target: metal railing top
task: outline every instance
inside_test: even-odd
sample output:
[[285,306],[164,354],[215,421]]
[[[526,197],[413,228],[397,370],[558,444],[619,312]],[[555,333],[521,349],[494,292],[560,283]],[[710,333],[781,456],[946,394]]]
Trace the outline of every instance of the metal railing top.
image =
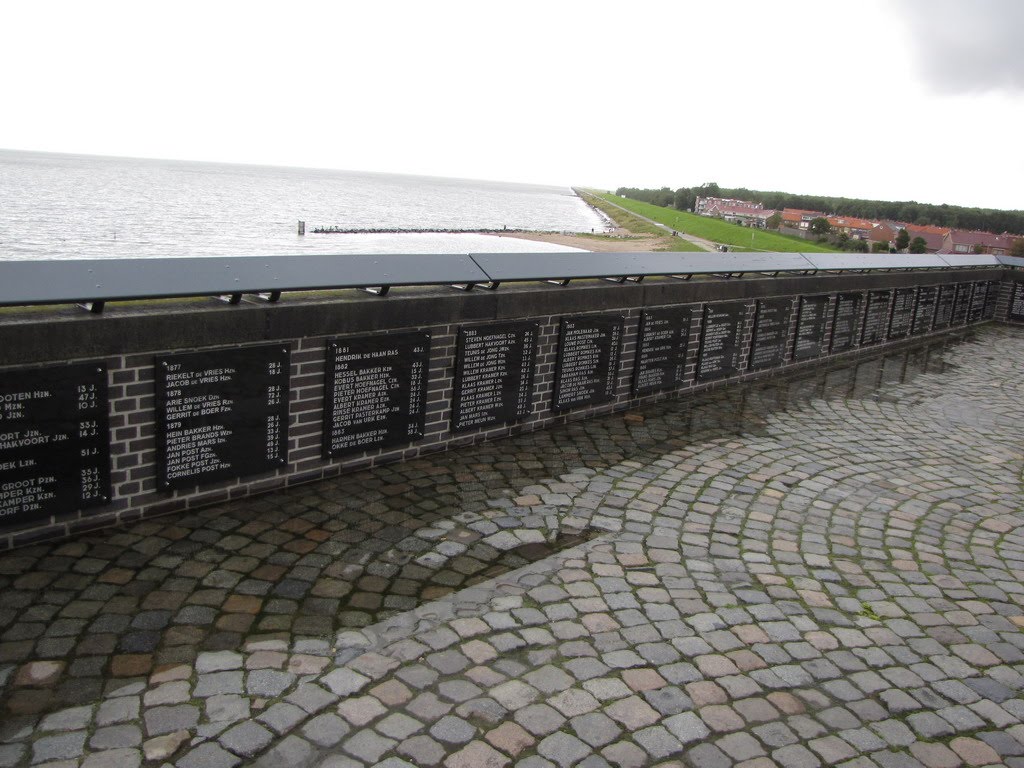
[[450,285],[467,291],[476,286],[494,289],[502,282],[547,281],[563,285],[574,279],[602,279],[638,282],[646,277],[667,276],[688,279],[696,274],[740,277],[747,274],[814,273],[824,271],[916,270],[979,267],[1024,266],[1024,260],[980,254],[976,255],[723,252],[551,252],[537,253],[329,255],[311,255],[12,261],[0,261],[0,306],[18,306],[77,303],[99,313],[105,302],[186,297],[219,296],[237,304],[245,294],[276,301],[283,292],[361,288],[384,296],[392,286]]

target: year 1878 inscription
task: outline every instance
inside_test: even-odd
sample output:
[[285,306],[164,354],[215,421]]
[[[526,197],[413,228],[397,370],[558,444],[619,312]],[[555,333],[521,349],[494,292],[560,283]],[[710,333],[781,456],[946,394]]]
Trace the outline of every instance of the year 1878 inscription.
[[0,526],[15,525],[105,504],[110,498],[110,449],[108,413],[107,368],[101,361],[70,365],[0,372]]
[[279,468],[286,461],[290,359],[288,346],[276,344],[254,347],[221,349],[156,357],[157,472],[159,485],[165,489],[183,488],[217,480],[267,472]]

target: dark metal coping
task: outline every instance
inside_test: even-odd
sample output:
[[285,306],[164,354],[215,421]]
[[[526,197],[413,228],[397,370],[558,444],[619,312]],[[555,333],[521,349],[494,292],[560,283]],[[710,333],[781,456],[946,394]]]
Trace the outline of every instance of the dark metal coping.
[[450,285],[467,291],[477,286],[494,289],[503,281],[549,281],[564,285],[573,279],[605,279],[637,282],[648,276],[690,277],[700,274],[739,275],[790,272],[812,274],[818,271],[943,269],[962,267],[1024,266],[1024,260],[986,255],[894,255],[715,252],[698,253],[654,252],[605,253],[597,252],[550,252],[542,253],[334,255],[314,255],[66,260],[0,261],[0,306],[82,303],[96,313],[109,301],[210,296],[222,296],[237,304],[246,293],[275,302],[283,292],[361,288],[382,295],[392,286]]

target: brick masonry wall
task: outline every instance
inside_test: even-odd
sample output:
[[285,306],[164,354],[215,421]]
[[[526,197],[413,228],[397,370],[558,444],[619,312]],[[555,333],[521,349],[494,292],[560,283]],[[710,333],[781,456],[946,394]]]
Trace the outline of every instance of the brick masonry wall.
[[[223,502],[367,467],[593,416],[745,380],[820,364],[833,358],[855,356],[945,333],[950,329],[828,355],[837,294],[1003,278],[995,319],[1006,319],[1012,280],[1024,278],[991,270],[964,271],[831,276],[797,279],[708,280],[614,287],[590,284],[557,288],[516,287],[475,299],[432,293],[422,308],[419,295],[410,293],[410,303],[391,304],[402,311],[388,313],[390,298],[359,301],[297,303],[275,316],[283,307],[238,308],[197,321],[194,310],[145,311],[127,310],[92,337],[81,333],[96,318],[65,314],[0,322],[0,371],[80,360],[104,360],[108,366],[112,499],[108,505],[15,529],[0,530],[0,549]],[[162,354],[269,343],[287,344],[291,351],[287,465],[273,472],[166,492],[157,488],[154,357]],[[432,334],[424,437],[415,444],[328,460],[322,457],[325,365],[328,339],[400,330],[427,330]],[[540,323],[531,414],[521,421],[454,435],[450,430],[456,343],[458,328],[521,319]],[[561,318],[591,314],[619,315],[625,322],[614,398],[607,402],[562,413],[551,410]],[[693,310],[684,379],[677,388],[634,399],[631,391],[642,310],[680,306]],[[710,382],[696,382],[695,373],[705,303],[740,300],[746,304],[738,374]],[[757,298],[790,298],[793,302],[782,365],[751,371],[748,365]],[[823,355],[798,362],[792,358],[801,296],[828,295]],[[193,335],[181,327],[182,318],[199,325]],[[148,334],[134,326],[154,323],[159,332]],[[857,328],[861,328],[868,301],[861,300]],[[434,325],[422,322],[433,314],[444,318]],[[212,323],[216,318],[230,318],[225,328]],[[73,351],[92,351],[108,353],[74,356]]]

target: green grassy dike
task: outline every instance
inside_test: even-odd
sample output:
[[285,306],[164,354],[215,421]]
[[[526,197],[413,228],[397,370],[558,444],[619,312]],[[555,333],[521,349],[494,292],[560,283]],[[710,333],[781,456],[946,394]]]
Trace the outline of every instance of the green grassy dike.
[[620,197],[604,192],[599,197],[650,219],[659,222],[679,231],[719,243],[746,250],[759,250],[777,252],[833,252],[834,250],[803,239],[769,231],[745,227],[716,219]]
[[[648,222],[608,203],[603,197],[591,192],[579,191],[580,195],[587,203],[601,211],[615,222],[618,226],[635,234],[648,234],[665,237],[668,233]],[[672,238],[670,246],[666,249],[657,249],[675,252],[706,252],[701,247],[680,238]],[[606,235],[593,235],[593,237],[606,239]],[[585,237],[589,236],[585,233],[581,233]]]

